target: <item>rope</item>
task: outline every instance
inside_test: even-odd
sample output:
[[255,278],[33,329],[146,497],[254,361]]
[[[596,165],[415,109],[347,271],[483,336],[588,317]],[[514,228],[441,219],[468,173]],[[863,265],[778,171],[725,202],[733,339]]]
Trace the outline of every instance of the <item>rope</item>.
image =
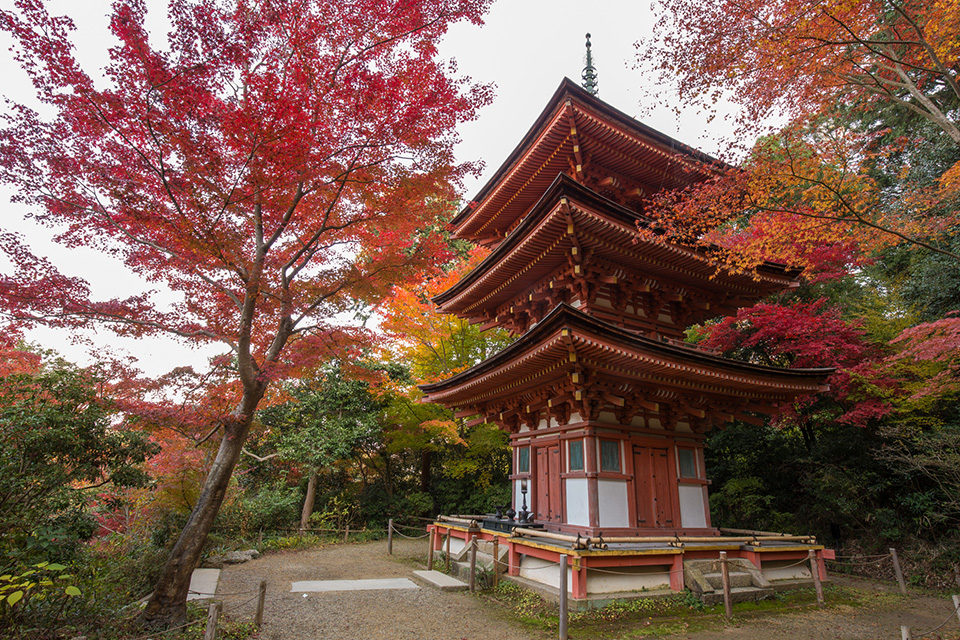
[[891,557],[889,553],[885,554],[869,555],[836,555],[835,558],[844,558],[848,559],[853,558],[886,558]]
[[240,608],[258,599],[259,595],[258,594],[238,604],[234,604],[228,609],[224,607],[223,614],[225,615],[228,611],[231,612],[235,611]]
[[418,536],[413,536],[407,535],[401,532],[394,527],[394,532],[404,538],[413,540],[417,539],[421,539],[426,537],[431,534],[428,532],[422,535]]
[[418,530],[419,531],[424,529],[424,527],[423,526],[411,525],[406,525],[395,523],[393,523],[394,528],[398,527],[402,527],[408,529]]
[[878,565],[891,556],[888,555],[883,557],[876,560],[865,561],[861,562],[849,562],[833,560],[828,560],[826,561],[834,564],[846,566],[859,566]]
[[960,611],[960,606],[954,608],[947,618],[939,625],[936,627],[927,631],[919,632],[917,637],[921,637],[929,635],[943,628],[949,621],[955,617],[958,611]]
[[189,593],[198,595],[211,596],[219,596],[224,597],[244,595],[251,593],[257,593],[260,588],[251,590],[238,592],[226,593],[214,592],[214,593],[189,590]]
[[203,624],[203,619],[190,621],[178,626],[159,631],[153,632],[139,636],[125,639],[127,640],[145,640],[156,636],[165,634],[198,624]]

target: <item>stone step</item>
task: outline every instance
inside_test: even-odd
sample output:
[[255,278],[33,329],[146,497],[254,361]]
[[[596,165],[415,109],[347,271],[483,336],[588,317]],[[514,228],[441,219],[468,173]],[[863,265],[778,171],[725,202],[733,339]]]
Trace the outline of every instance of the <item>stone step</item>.
[[[773,588],[741,587],[731,587],[731,602],[735,603],[749,601],[756,601],[768,598],[773,596],[774,592]],[[709,593],[704,593],[699,598],[708,606],[723,602],[723,592],[722,589]]]
[[[730,585],[734,588],[754,586],[752,576],[744,572],[731,571],[729,574]],[[722,590],[722,573],[707,573],[703,574],[713,588]]]
[[412,574],[415,582],[444,591],[460,591],[467,590],[469,586],[467,583],[447,574],[434,570],[415,570]]

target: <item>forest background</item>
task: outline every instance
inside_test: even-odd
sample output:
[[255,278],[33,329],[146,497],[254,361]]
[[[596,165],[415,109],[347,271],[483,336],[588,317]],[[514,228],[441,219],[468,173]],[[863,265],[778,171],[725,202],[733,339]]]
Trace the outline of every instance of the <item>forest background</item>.
[[[713,525],[811,534],[845,553],[901,548],[912,581],[933,586],[949,582],[960,559],[960,205],[960,5],[947,0],[930,3],[762,1],[702,7],[690,0],[665,0],[657,5],[658,37],[639,51],[636,66],[706,107],[723,94],[751,107],[737,122],[738,140],[756,140],[736,167],[693,189],[657,196],[645,211],[660,230],[659,240],[702,245],[723,268],[748,271],[767,258],[800,267],[803,285],[727,317],[689,328],[688,340],[742,359],[779,366],[835,366],[830,389],[750,424],[735,422],[711,434],[706,451]],[[486,358],[512,339],[436,312],[430,301],[484,257],[484,251],[446,237],[442,223],[460,207],[452,186],[463,168],[429,167],[445,186],[426,197],[429,206],[400,230],[418,239],[397,255],[379,256],[391,266],[375,286],[359,286],[351,271],[331,313],[379,318],[372,328],[326,331],[304,345],[312,350],[262,394],[201,555],[254,544],[276,549],[317,541],[297,528],[382,529],[390,518],[485,512],[509,501],[507,436],[493,426],[455,418],[440,406],[421,404],[416,384],[445,378]],[[103,624],[118,607],[149,593],[193,510],[217,455],[217,434],[236,397],[228,377],[237,365],[219,358],[208,373],[182,369],[145,381],[114,360],[83,369],[18,336],[25,306],[9,280],[0,291],[11,326],[5,336],[0,385],[0,574],[0,613],[25,628],[56,615],[71,631]],[[490,95],[466,91],[450,97],[450,128]],[[38,571],[33,593],[10,600],[30,571]],[[42,310],[29,320],[51,320],[49,291]],[[782,123],[774,129],[757,129],[773,112]],[[14,180],[17,169],[8,153],[3,177]],[[483,7],[460,8],[472,20]]]

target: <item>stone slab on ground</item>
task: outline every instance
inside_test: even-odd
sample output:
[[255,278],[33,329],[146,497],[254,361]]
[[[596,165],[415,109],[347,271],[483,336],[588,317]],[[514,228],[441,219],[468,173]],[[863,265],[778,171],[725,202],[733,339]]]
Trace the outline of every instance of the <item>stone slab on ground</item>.
[[209,568],[198,568],[193,571],[191,578],[187,600],[199,600],[211,598],[216,592],[221,573],[221,569]]
[[467,583],[439,571],[433,570],[416,570],[412,572],[415,580],[425,585],[445,591],[461,591],[466,590],[470,587]]
[[335,580],[313,580],[292,582],[291,592],[324,592],[347,591],[383,590],[406,589],[419,589],[418,585],[407,578],[381,578],[377,579]]

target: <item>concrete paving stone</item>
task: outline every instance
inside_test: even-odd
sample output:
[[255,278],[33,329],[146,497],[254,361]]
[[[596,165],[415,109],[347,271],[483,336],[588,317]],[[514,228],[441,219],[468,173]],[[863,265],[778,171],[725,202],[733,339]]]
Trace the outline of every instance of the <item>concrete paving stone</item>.
[[324,592],[411,589],[419,589],[418,585],[407,578],[384,578],[378,579],[334,580],[313,580],[292,582],[291,592]]
[[444,573],[434,570],[427,571],[425,570],[416,570],[412,572],[418,581],[425,583],[429,586],[445,591],[460,591],[468,589],[469,585],[465,582]]
[[221,570],[212,568],[198,568],[193,571],[191,578],[187,600],[199,600],[211,598],[216,592],[220,577]]

